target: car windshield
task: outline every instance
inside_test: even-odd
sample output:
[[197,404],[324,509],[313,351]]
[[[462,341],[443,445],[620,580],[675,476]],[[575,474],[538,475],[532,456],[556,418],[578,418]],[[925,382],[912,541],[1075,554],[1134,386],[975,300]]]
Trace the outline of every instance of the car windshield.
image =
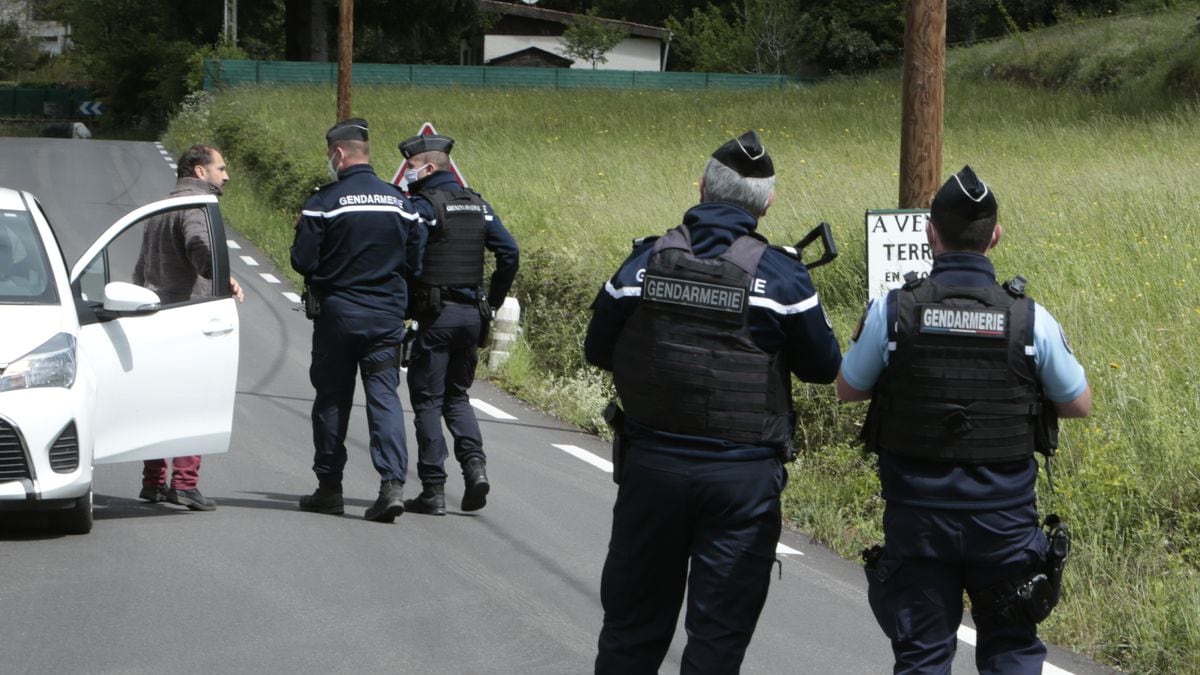
[[49,263],[40,237],[28,212],[0,210],[0,304],[58,304],[58,298]]

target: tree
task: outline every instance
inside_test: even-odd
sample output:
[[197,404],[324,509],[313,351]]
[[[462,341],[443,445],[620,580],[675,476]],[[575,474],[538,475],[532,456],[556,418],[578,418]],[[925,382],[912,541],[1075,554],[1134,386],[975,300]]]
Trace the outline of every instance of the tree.
[[666,27],[674,33],[674,48],[677,56],[676,65],[682,64],[695,71],[712,72],[753,72],[754,47],[749,36],[738,26],[726,18],[717,6],[710,4],[703,9],[693,9],[692,14],[681,21],[669,16]]
[[628,31],[599,17],[596,10],[592,9],[565,30],[561,38],[564,45],[564,54],[590,62],[595,70],[598,63],[607,63],[606,53],[610,51],[628,36]]
[[0,22],[0,79],[19,79],[21,72],[31,70],[44,61],[44,56],[33,38],[22,36],[19,25],[14,22]]

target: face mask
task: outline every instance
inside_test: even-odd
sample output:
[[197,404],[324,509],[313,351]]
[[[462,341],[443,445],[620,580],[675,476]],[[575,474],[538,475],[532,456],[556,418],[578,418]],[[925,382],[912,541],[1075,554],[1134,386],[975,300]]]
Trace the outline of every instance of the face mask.
[[420,172],[431,166],[429,163],[418,168],[411,168],[405,171],[404,175],[404,179],[407,184],[411,184],[420,180]]
[[330,177],[334,180],[338,180],[338,174],[334,167],[333,161],[333,157],[327,157],[327,167]]

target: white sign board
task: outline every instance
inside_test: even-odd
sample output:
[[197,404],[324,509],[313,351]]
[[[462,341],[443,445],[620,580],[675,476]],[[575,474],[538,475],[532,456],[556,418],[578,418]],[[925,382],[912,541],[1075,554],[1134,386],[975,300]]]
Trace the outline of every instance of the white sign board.
[[865,217],[868,299],[884,298],[889,290],[902,286],[905,273],[912,271],[923,277],[928,276],[933,264],[933,254],[927,240],[925,231],[929,214],[929,210],[911,209],[894,209],[890,210],[868,210]]

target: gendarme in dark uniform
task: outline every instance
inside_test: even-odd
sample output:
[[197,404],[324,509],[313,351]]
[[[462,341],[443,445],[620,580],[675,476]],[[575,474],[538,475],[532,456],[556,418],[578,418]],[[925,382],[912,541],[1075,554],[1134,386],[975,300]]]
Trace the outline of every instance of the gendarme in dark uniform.
[[[417,467],[423,490],[417,498],[408,500],[405,505],[411,512],[445,515],[445,462],[449,454],[442,430],[443,419],[454,441],[453,452],[464,477],[463,511],[475,511],[484,507],[490,489],[480,429],[469,399],[469,389],[473,382],[481,343],[494,309],[501,307],[512,285],[519,266],[518,246],[490,205],[475,192],[462,187],[450,170],[449,156],[455,140],[442,135],[419,135],[403,141],[399,146],[407,164],[406,176],[413,204],[420,216],[424,241],[422,266],[412,282],[411,316],[419,326],[408,366],[407,381],[414,412],[419,458]],[[494,253],[496,265],[485,291],[484,284],[485,250]]]
[[419,265],[419,242],[412,234],[418,219],[400,189],[378,178],[370,164],[367,121],[355,118],[336,124],[326,135],[330,170],[337,180],[319,188],[305,203],[297,224],[290,263],[305,279],[308,293],[319,305],[319,314],[315,316],[310,377],[316,392],[312,414],[315,451],[313,469],[320,484],[315,492],[300,499],[302,510],[331,514],[343,514],[342,477],[347,458],[345,439],[352,409],[356,375],[361,375],[365,393],[372,462],[381,479],[379,497],[364,515],[369,521],[390,522],[403,512],[402,490],[407,468],[406,434],[402,407],[397,393],[399,349],[403,336],[408,296],[405,278],[411,265]]
[[1065,530],[1051,526],[1049,543],[1039,521],[1035,490],[1038,469],[1034,451],[1051,452],[1056,444],[1056,416],[1081,417],[1089,413],[1091,398],[1085,375],[1054,317],[1024,294],[1022,278],[1001,286],[985,253],[1000,241],[995,194],[967,166],[945,183],[934,198],[926,232],[936,257],[928,279],[915,278],[867,309],[838,377],[838,396],[844,400],[872,399],[863,433],[867,449],[877,453],[884,508],[885,546],[868,553],[869,603],[895,654],[895,673],[950,673],[966,590],[978,633],[976,664],[981,673],[1040,673],[1047,650],[1036,635],[1036,624],[1054,605],[1067,546]]
[[751,131],[718,147],[706,166],[701,184],[701,203],[684,214],[683,223],[652,242],[638,246],[596,296],[584,346],[587,361],[611,372],[626,415],[621,432],[628,446],[618,472],[620,486],[614,507],[611,539],[601,581],[604,620],[595,667],[597,673],[656,673],[671,642],[686,589],[688,642],[683,653],[682,672],[737,672],[765,602],[782,523],[780,499],[787,477],[784,465],[795,427],[790,377],[821,384],[833,381],[840,363],[840,350],[804,263],[756,234],[758,221],[774,198],[774,167],[756,132]]

